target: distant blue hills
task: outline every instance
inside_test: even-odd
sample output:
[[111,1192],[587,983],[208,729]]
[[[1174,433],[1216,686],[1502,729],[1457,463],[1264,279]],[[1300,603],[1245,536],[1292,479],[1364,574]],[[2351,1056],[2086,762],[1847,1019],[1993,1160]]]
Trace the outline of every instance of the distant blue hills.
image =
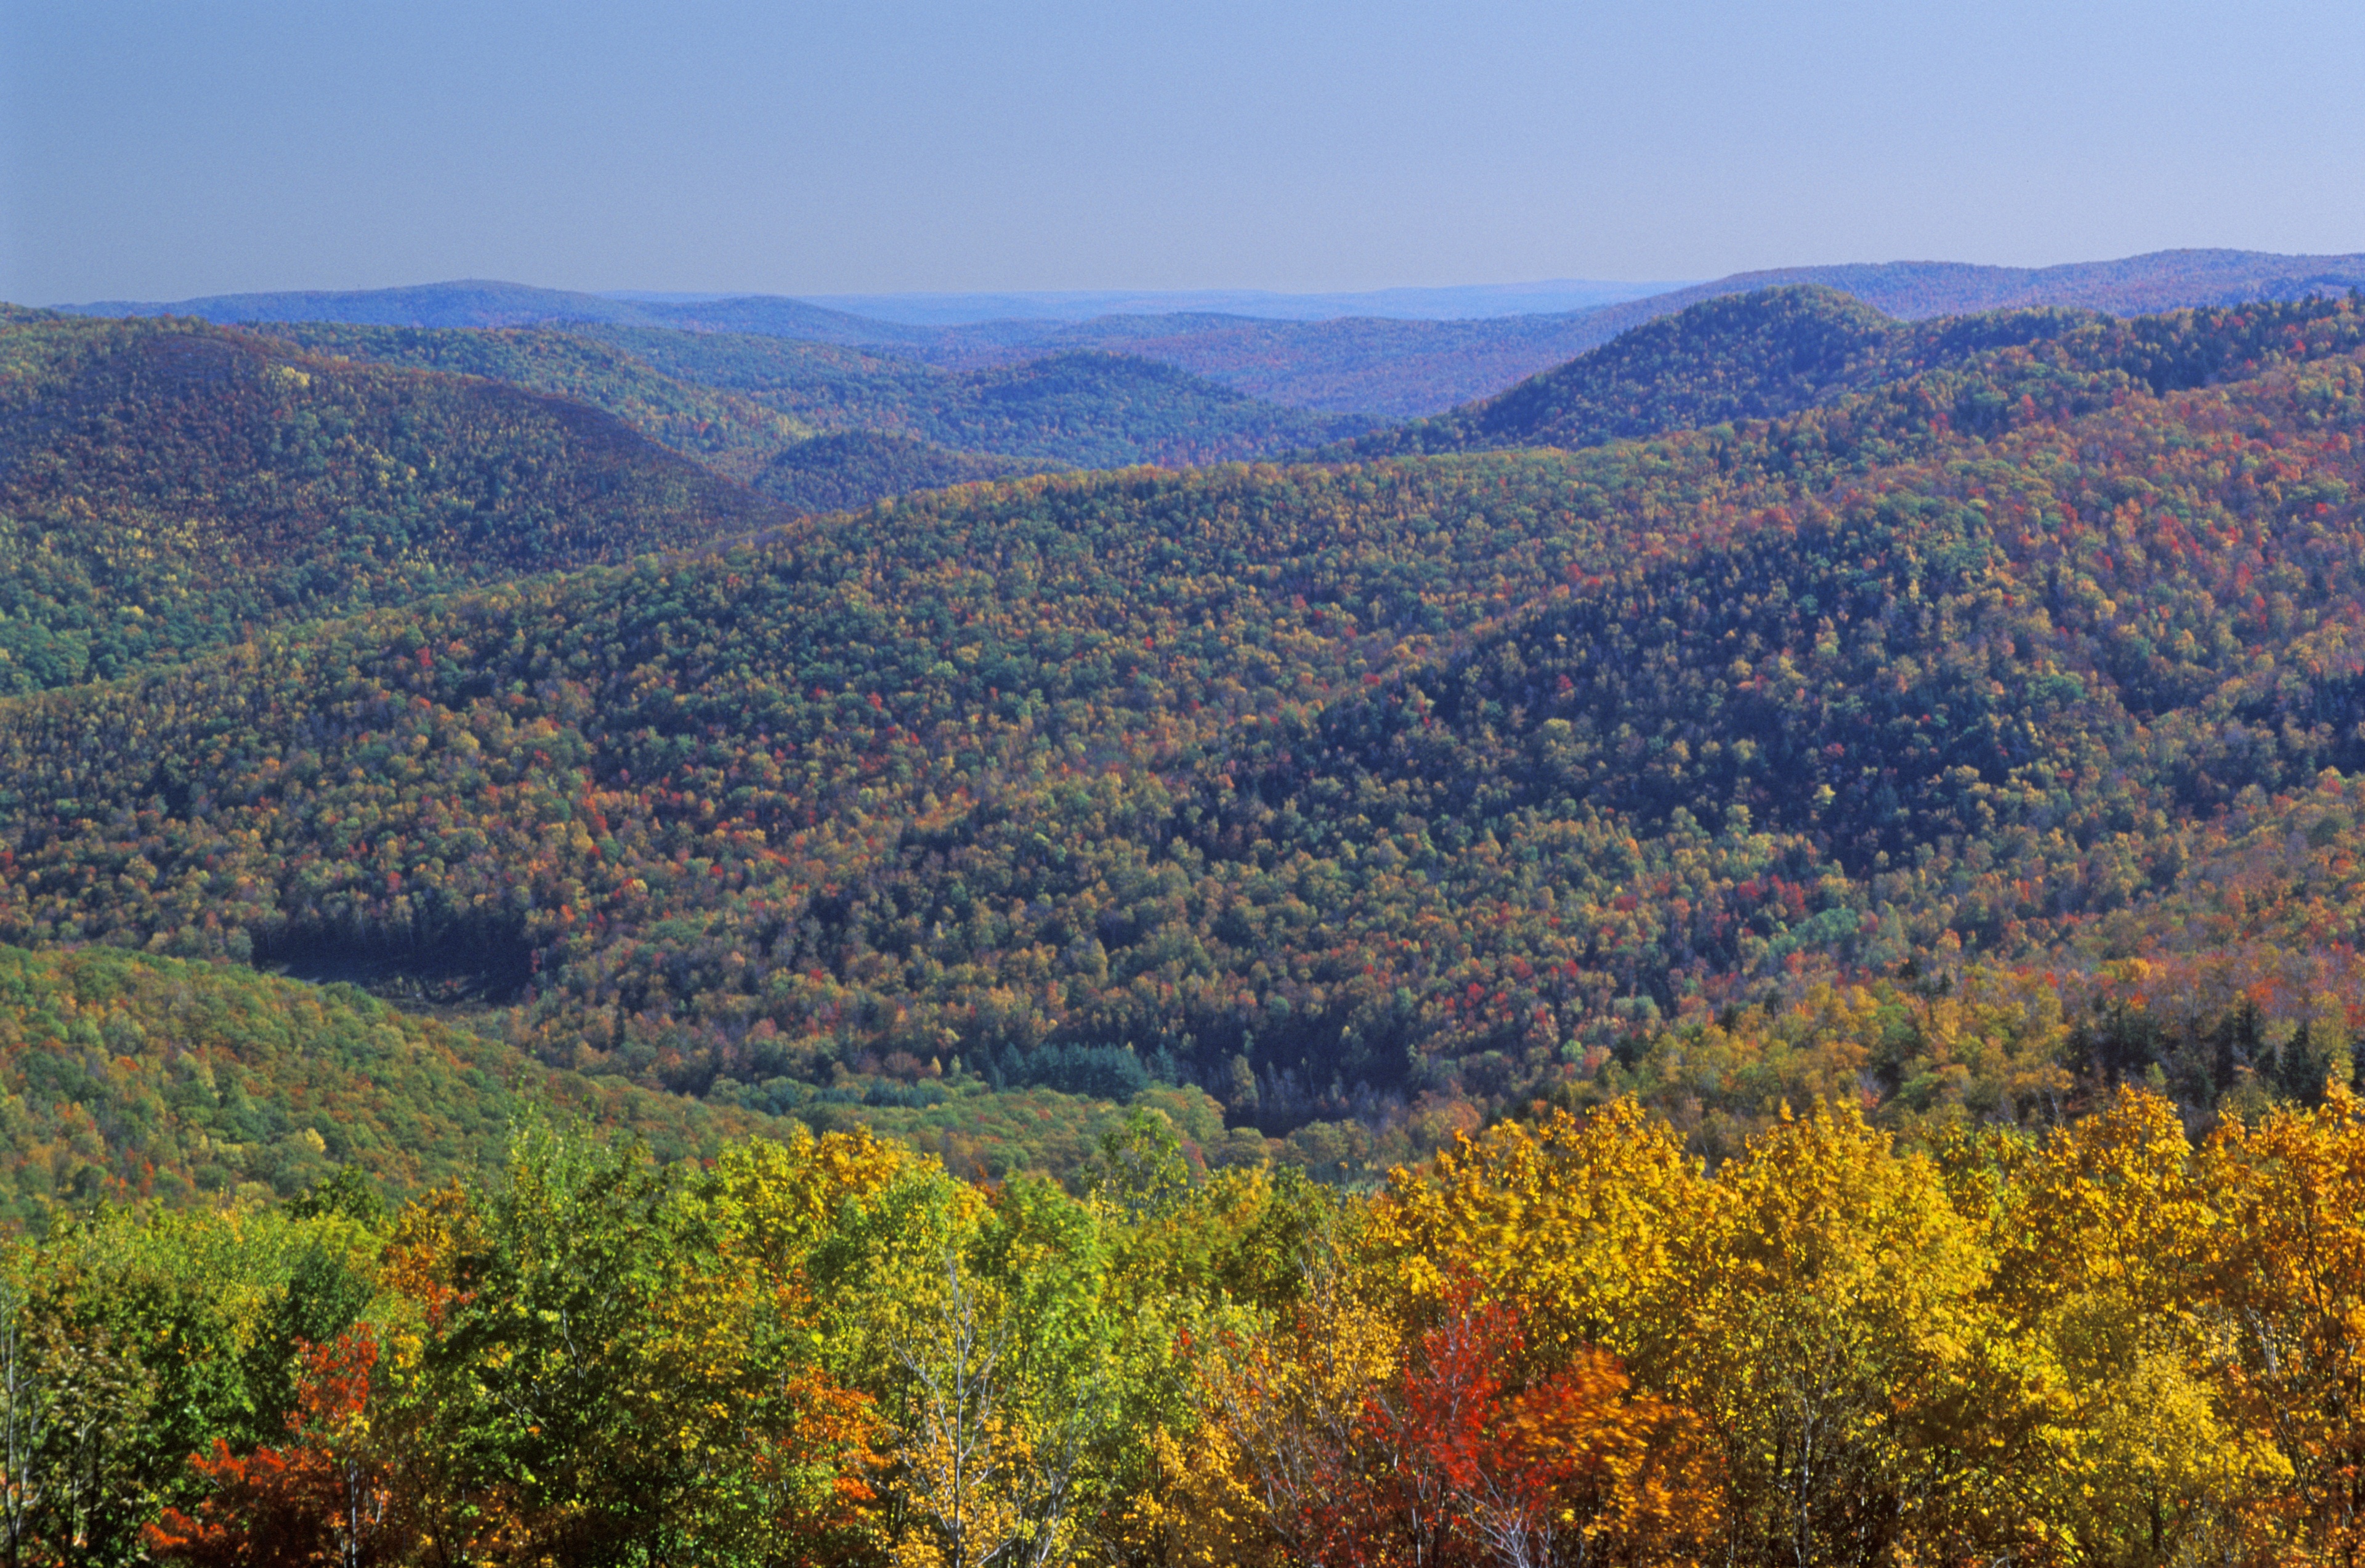
[[1252,291],[1007,293],[788,297],[575,292],[481,279],[376,290],[225,295],[171,302],[104,301],[60,308],[89,315],[188,315],[221,323],[331,321],[376,326],[494,328],[588,324],[759,335],[858,348],[950,368],[980,368],[1082,349],[1128,354],[1183,368],[1255,397],[1303,409],[1400,419],[1429,415],[1496,392],[1657,318],[1717,297],[1788,284],[1833,287],[1896,319],[1916,319],[2023,306],[2073,306],[2118,315],[2335,293],[2365,287],[2365,254],[2290,255],[2228,250],[2177,250],[2103,262],[2025,269],[1936,261],[1839,264],[1751,272],[1696,285],[1577,281],[1302,295]]
[[1315,321],[1345,318],[1451,320],[1578,312],[1692,286],[1689,281],[1626,282],[1564,279],[1531,283],[1314,293],[1250,290],[1006,292],[858,294],[801,297],[633,290],[585,293],[476,279],[375,290],[265,292],[204,297],[171,302],[114,300],[61,307],[80,314],[137,316],[170,313],[221,321],[331,320],[367,325],[504,327],[566,320],[633,325],[670,325],[727,307],[737,316],[763,314],[785,327],[802,322],[818,330],[845,330],[841,316],[895,325],[935,327],[999,322],[1079,322],[1106,316],[1224,315],[1263,319]]
[[1313,321],[1348,318],[1452,320],[1578,312],[1692,286],[1689,281],[1626,282],[1564,279],[1523,284],[1393,288],[1365,291],[1298,293],[1249,290],[856,294],[804,296],[805,302],[870,319],[915,325],[959,325],[998,320],[1084,321],[1105,316],[1212,314],[1281,320]]

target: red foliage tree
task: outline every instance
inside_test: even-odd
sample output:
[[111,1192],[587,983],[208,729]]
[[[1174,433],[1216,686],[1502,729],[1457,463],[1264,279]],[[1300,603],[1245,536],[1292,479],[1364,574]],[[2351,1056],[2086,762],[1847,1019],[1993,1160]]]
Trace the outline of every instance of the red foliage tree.
[[161,1559],[198,1568],[356,1568],[390,1560],[392,1495],[364,1450],[363,1420],[379,1347],[368,1325],[358,1325],[331,1343],[304,1348],[296,1409],[288,1416],[289,1443],[238,1456],[219,1438],[211,1455],[192,1455],[192,1465],[212,1488],[194,1517],[171,1508],[147,1531],[151,1548]]

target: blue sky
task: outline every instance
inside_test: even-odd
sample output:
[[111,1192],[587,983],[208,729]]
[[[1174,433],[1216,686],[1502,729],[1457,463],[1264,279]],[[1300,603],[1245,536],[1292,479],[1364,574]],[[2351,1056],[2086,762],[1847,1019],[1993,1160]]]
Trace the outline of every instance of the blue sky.
[[0,0],[0,297],[35,303],[494,277],[569,287],[787,292],[1217,287],[1340,289],[1569,277],[1690,279],[1765,265],[1928,257],[2035,265],[2184,245],[2365,252],[2365,6],[2314,3],[1014,3],[878,0],[532,5],[439,0]]

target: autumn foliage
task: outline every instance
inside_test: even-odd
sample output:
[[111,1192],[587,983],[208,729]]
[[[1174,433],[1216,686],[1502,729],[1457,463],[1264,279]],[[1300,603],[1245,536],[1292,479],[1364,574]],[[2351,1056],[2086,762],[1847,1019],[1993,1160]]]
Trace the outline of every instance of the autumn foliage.
[[148,1531],[150,1545],[160,1555],[209,1568],[241,1568],[245,1565],[353,1564],[383,1561],[382,1540],[399,1528],[387,1518],[389,1495],[375,1466],[364,1457],[364,1411],[378,1354],[375,1335],[365,1324],[349,1330],[331,1345],[300,1347],[297,1408],[288,1416],[289,1441],[237,1455],[218,1437],[212,1453],[190,1462],[206,1492],[196,1518],[170,1507]]
[[[1584,449],[1031,478],[903,498],[722,552],[536,577],[608,548],[561,530],[492,528],[490,503],[588,517],[566,498],[611,461],[649,487],[637,541],[695,539],[705,478],[512,399],[540,487],[497,485],[512,446],[430,466],[375,439],[388,398],[452,388],[178,330],[62,329],[28,381],[171,414],[104,514],[155,521],[225,461],[213,421],[290,443],[342,398],[352,421],[308,486],[249,487],[263,555],[384,474],[445,584],[499,582],[436,598],[404,566],[364,616],[297,628],[329,599],[252,596],[253,635],[183,664],[247,612],[191,578],[185,543],[124,565],[152,595],[71,659],[55,648],[101,588],[80,554],[0,624],[56,686],[102,668],[126,677],[0,702],[0,939],[384,972],[432,999],[509,1002],[508,1040],[553,1067],[783,1116],[922,1108],[961,1085],[1130,1098],[1155,1081],[1214,1095],[1228,1121],[1315,1169],[1367,1177],[1540,1095],[1586,1106],[1634,1092],[1722,1159],[1791,1103],[1860,1090],[1887,1126],[2079,1111],[2124,1078],[2155,1082],[2205,1121],[2225,1102],[2304,1101],[2349,1050],[2359,857],[2359,346],[2365,320],[2348,301],[2303,301],[2117,321],[2034,316],[1866,331],[1870,370],[1799,411]],[[1751,308],[1780,346],[1787,306],[1719,305],[1684,344],[1631,344],[1625,370],[1688,409],[1686,379],[1752,360]],[[86,502],[64,460],[20,475],[19,523]]]
[[[29,455],[0,476],[18,571],[1,584],[0,1095],[14,1238],[0,1271],[0,1529],[14,1562],[1054,1565],[2230,1565],[2356,1562],[2365,1543],[2365,312],[2332,299],[2113,321],[2049,313],[1902,329],[1793,297],[1731,302],[1530,393],[1539,422],[1469,442],[1699,425],[1586,448],[1026,478],[909,498],[683,556],[779,514],[586,409],[191,329],[23,319],[0,389]],[[254,970],[360,975],[444,1020]]]
[[109,1211],[13,1252],[0,1369],[18,1561],[132,1560],[211,1564],[794,1562],[1484,1565],[1743,1563],[2348,1562],[2356,1547],[2365,1424],[2365,1108],[2336,1083],[2315,1109],[2281,1105],[2193,1139],[2166,1098],[2127,1089],[2078,1122],[1900,1141],[1844,1103],[1781,1117],[1712,1170],[1633,1102],[1500,1124],[1362,1197],[1260,1167],[1195,1173],[1171,1126],[1146,1112],[1109,1137],[1078,1193],[1023,1179],[986,1189],[860,1134],[731,1145],[713,1162],[670,1164],[548,1127],[521,1133],[501,1172],[384,1215],[347,1182],[300,1211]]

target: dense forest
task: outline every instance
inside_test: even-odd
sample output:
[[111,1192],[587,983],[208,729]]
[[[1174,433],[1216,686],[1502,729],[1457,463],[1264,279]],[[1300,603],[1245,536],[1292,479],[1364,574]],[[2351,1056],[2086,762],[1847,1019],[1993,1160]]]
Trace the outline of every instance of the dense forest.
[[[2309,297],[2123,319],[2051,307],[1911,322],[1804,285],[1702,301],[1487,400],[1386,432],[1306,419],[1106,353],[953,372],[865,352],[610,319],[556,330],[215,327],[9,312],[0,330],[0,1526],[12,1562],[235,1564],[1548,1565],[2346,1563],[2365,1538],[2365,302]],[[1272,442],[1320,449],[1294,462],[1201,462]]]
[[1947,370],[1983,375],[1997,350],[2018,347],[2075,376],[2121,372],[2157,394],[2244,374],[2281,351],[2274,340],[2293,319],[2323,316],[2330,305],[2296,306],[2297,318],[2214,312],[2204,318],[2157,317],[2120,322],[2088,312],[2055,308],[2012,310],[1912,323],[1898,321],[1840,292],[1817,286],[1788,286],[1709,301],[1652,323],[1482,402],[1343,443],[1330,456],[1368,456],[1541,446],[1576,447],[1743,420],[1777,419],[1867,390]]
[[1623,326],[1595,328],[1589,314],[1519,316],[1475,321],[1362,319],[1297,321],[1199,313],[1108,316],[1091,321],[1008,320],[952,327],[914,325],[869,319],[773,296],[667,304],[494,283],[465,282],[345,294],[291,293],[220,297],[157,307],[118,302],[83,308],[95,315],[174,314],[228,323],[342,323],[360,327],[498,329],[542,326],[598,334],[642,351],[661,342],[753,337],[786,343],[798,352],[836,348],[854,357],[923,364],[953,372],[1014,366],[1051,354],[1093,351],[1144,358],[1201,375],[1247,396],[1300,409],[1397,418],[1433,413],[1485,394],[1614,336]]
[[252,329],[324,360],[401,366],[481,377],[560,397],[605,410],[653,440],[745,482],[782,451],[814,435],[815,426],[746,395],[731,383],[668,374],[632,349],[582,330],[429,330],[331,324],[262,323]]
[[[1770,1123],[1782,1101],[1854,1085],[1884,1123],[2072,1111],[2127,1078],[2158,1082],[2204,1126],[2228,1095],[2293,1093],[2347,1046],[2353,982],[2338,934],[2359,827],[2343,780],[2359,767],[2355,486],[2365,316],[2327,302],[2049,326],[1789,417],[1592,448],[1360,464],[1042,477],[913,498],[724,552],[522,582],[248,642],[189,665],[0,707],[0,936],[327,967],[353,962],[525,983],[508,1042],[555,1067],[791,1114],[817,1091],[960,1080],[1067,1092],[1190,1086],[1317,1169],[1373,1170],[1530,1098],[1643,1093],[1712,1152]],[[2230,964],[2181,1014],[2111,965]],[[2224,869],[2275,832],[2309,847],[2255,905]]]
[[[615,326],[498,331],[284,324],[260,328],[322,355],[487,375],[601,407],[646,434],[802,510],[836,510],[947,484],[1066,467],[1104,468],[1148,463],[1173,465],[1270,456],[1362,431],[1367,419],[1315,416],[1255,399],[1162,364],[1103,353],[1060,353],[1008,367],[954,373],[879,353],[768,337]],[[816,431],[845,439],[814,442]]]
[[488,381],[318,361],[273,341],[185,320],[107,322],[14,311],[0,319],[0,542],[9,570],[0,579],[0,691],[65,686],[178,659],[266,628],[409,600],[428,593],[667,549],[708,546],[779,524],[785,510],[588,407]]
[[1502,1124],[1358,1196],[1267,1166],[1205,1171],[1154,1111],[1109,1128],[1072,1192],[1024,1176],[981,1188],[861,1131],[733,1142],[704,1161],[659,1161],[633,1143],[530,1118],[492,1169],[395,1205],[351,1166],[288,1204],[113,1209],[6,1248],[0,1281],[0,1437],[10,1457],[0,1529],[17,1562],[210,1564],[1365,1563],[1514,1568],[1550,1564],[2337,1562],[2355,1543],[2365,1305],[2365,1114],[2337,1084],[2317,1109],[2277,1105],[2193,1140],[2169,1100],[2126,1089],[2047,1135],[2002,1125],[1900,1142],[1844,1103],[1779,1121],[1710,1168],[1632,1102]]
[[1016,458],[948,450],[909,436],[877,431],[860,431],[817,436],[779,453],[752,480],[757,490],[798,511],[814,512],[855,510],[905,494],[1057,469],[1058,465]]
[[1031,354],[1022,364],[946,370],[891,353],[750,334],[611,327],[588,330],[678,379],[741,394],[824,431],[885,431],[949,449],[1078,467],[1113,467],[1145,462],[1172,465],[1271,456],[1362,431],[1373,421],[1351,414],[1319,415],[1248,395],[1150,357],[1086,347]]
[[499,1164],[511,1123],[526,1107],[555,1105],[640,1137],[668,1158],[712,1153],[728,1137],[778,1126],[765,1116],[550,1070],[465,1024],[398,1010],[348,984],[306,985],[234,966],[207,965],[96,948],[34,953],[0,947],[0,1104],[9,1151],[0,1219],[39,1232],[54,1214],[89,1211],[110,1201],[182,1204],[201,1195],[297,1198],[333,1172],[349,1169],[391,1194],[416,1193]]
[[35,952],[0,947],[0,1113],[9,1154],[0,1176],[0,1223],[38,1235],[62,1215],[95,1214],[109,1204],[292,1200],[346,1170],[393,1199],[413,1196],[499,1165],[510,1128],[521,1116],[555,1111],[644,1143],[662,1159],[712,1158],[728,1139],[760,1132],[868,1126],[934,1154],[951,1170],[985,1181],[1024,1170],[1082,1170],[1127,1101],[1163,1114],[1197,1164],[1250,1164],[1287,1151],[1247,1130],[1227,1133],[1219,1106],[1197,1091],[1149,1084],[1142,1073],[1070,1071],[1071,1094],[1049,1088],[996,1093],[974,1077],[807,1090],[783,1103],[755,1095],[700,1101],[543,1066],[499,1040],[499,1014],[397,1008],[347,982],[305,983],[238,967],[87,947]]

